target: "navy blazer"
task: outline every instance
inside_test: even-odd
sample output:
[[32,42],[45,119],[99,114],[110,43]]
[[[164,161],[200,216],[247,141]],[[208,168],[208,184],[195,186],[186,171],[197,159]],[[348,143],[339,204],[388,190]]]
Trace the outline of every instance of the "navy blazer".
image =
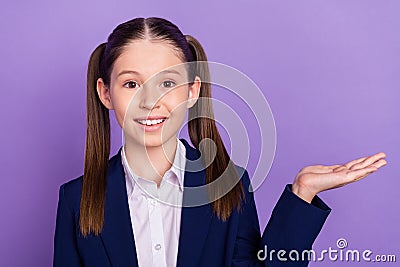
[[[245,199],[241,213],[234,210],[228,220],[223,222],[214,215],[210,204],[194,207],[182,207],[180,233],[177,260],[177,267],[195,267],[205,266],[209,267],[236,266],[308,266],[308,260],[291,261],[287,254],[293,249],[300,251],[310,249],[330,212],[330,208],[316,195],[311,204],[304,201],[291,191],[291,185],[287,185],[272,212],[271,217],[261,236],[260,229],[253,193],[248,191],[250,181],[247,170],[237,165],[245,191]],[[102,232],[97,236],[91,234],[85,238],[81,236],[78,226],[82,183],[82,176],[63,184],[60,188],[54,242],[54,251],[53,266],[60,267],[64,266],[69,267],[83,266],[96,267],[110,266],[119,267],[137,267],[138,263],[128,204],[124,172],[120,154],[122,147],[109,161],[105,203],[105,220]],[[200,186],[206,183],[205,170],[190,172],[185,170],[184,187]],[[182,138],[181,141],[185,144],[187,164],[200,158],[200,152]],[[257,253],[260,249],[268,252],[284,249],[287,253],[281,256],[286,257],[287,261],[278,260],[277,253],[269,254],[266,260],[258,260]],[[183,199],[188,198],[184,190]]]

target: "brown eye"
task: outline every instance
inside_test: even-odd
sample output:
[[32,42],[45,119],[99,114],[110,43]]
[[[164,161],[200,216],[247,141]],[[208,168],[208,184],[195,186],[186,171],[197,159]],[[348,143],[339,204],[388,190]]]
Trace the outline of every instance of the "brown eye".
[[132,88],[133,89],[137,87],[138,87],[138,83],[134,81],[128,81],[130,82],[126,82],[124,85],[124,87],[128,88]]
[[162,83],[162,87],[170,88],[175,86],[175,82],[171,81],[172,80],[167,80]]

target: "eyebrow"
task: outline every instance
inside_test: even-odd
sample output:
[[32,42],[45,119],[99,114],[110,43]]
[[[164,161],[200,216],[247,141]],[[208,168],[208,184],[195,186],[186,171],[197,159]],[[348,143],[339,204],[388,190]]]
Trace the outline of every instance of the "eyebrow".
[[[140,76],[141,74],[139,72],[132,70],[124,70],[120,72],[117,77],[118,77],[124,74],[135,74]],[[174,74],[181,75],[181,73],[175,70],[163,70],[165,71],[161,71],[156,74],[166,74],[170,73]]]

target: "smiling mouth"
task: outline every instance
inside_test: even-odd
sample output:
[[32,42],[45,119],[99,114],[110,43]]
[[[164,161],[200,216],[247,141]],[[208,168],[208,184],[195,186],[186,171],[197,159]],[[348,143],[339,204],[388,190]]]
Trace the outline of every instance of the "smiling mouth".
[[142,119],[134,120],[137,122],[142,125],[148,126],[157,125],[162,123],[168,118],[163,118],[161,119],[156,119],[148,120]]

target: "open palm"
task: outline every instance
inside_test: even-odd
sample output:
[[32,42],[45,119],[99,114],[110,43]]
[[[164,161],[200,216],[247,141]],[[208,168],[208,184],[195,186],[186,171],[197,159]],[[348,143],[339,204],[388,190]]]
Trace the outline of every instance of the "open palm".
[[293,192],[306,201],[310,203],[314,196],[320,192],[335,188],[341,187],[348,184],[359,180],[376,171],[387,163],[385,159],[386,155],[382,152],[369,156],[353,160],[345,164],[332,165],[328,166],[322,165],[313,165],[302,168],[295,178],[293,183],[292,190]]

